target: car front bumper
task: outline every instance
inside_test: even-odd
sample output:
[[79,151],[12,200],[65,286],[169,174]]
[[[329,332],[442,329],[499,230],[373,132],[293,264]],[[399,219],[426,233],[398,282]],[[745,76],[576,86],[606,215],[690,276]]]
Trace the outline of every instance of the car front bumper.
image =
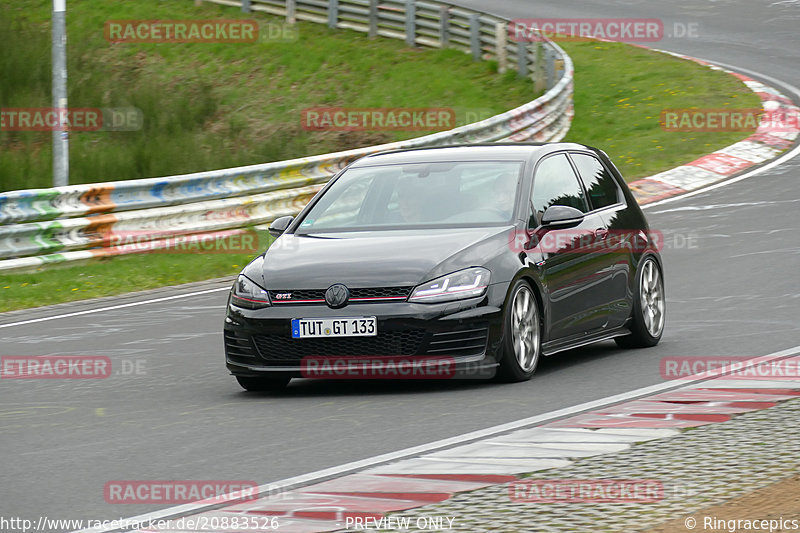
[[[325,378],[382,379],[404,378],[411,379],[486,379],[494,376],[502,348],[502,305],[508,287],[507,283],[492,284],[484,297],[456,302],[429,304],[404,302],[351,304],[341,309],[332,309],[324,305],[278,305],[256,310],[243,309],[229,304],[224,329],[226,364],[230,372],[237,376],[261,376],[278,373],[294,377]],[[353,337],[297,339],[291,337],[291,320],[297,318],[361,317],[376,316],[378,335],[369,337]],[[328,372],[314,372],[321,364]]]

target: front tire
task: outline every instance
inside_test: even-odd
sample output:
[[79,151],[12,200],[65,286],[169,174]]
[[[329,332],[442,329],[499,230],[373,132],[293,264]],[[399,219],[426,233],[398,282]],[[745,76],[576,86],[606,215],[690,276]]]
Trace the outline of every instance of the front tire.
[[631,335],[614,338],[617,345],[623,348],[639,348],[655,346],[660,340],[663,333],[665,320],[665,295],[663,279],[660,267],[653,256],[646,256],[639,267],[637,275],[636,293],[634,294],[631,324]]
[[513,286],[504,314],[504,335],[503,354],[501,358],[498,377],[503,381],[516,382],[529,380],[535,372],[541,353],[541,329],[538,305],[531,286],[525,280],[518,280]]
[[272,375],[263,377],[235,376],[240,386],[247,391],[254,392],[266,392],[283,390],[288,384],[292,377],[278,375],[273,377]]

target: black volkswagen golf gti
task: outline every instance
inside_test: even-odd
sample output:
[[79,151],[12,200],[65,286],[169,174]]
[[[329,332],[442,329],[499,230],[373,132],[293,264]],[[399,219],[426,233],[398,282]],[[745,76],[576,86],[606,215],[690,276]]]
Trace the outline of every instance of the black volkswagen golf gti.
[[644,347],[658,344],[664,328],[665,300],[659,242],[617,169],[601,150],[573,143],[463,145],[385,152],[361,158],[337,174],[296,217],[279,217],[269,228],[278,239],[241,271],[230,292],[224,330],[227,367],[247,391],[283,388],[292,377],[496,377],[510,382],[530,379],[541,356],[612,338],[622,347]]

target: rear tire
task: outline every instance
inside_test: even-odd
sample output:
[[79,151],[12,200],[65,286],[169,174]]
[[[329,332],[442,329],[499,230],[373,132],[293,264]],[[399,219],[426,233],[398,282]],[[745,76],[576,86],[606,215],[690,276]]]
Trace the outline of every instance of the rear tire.
[[662,272],[659,265],[653,256],[646,256],[641,263],[637,273],[636,293],[634,294],[631,324],[631,334],[615,338],[616,345],[623,348],[639,348],[655,346],[660,340],[663,333],[665,321],[665,295]]
[[263,377],[235,376],[240,386],[244,389],[251,392],[258,392],[279,391],[284,389],[288,384],[292,377],[278,375],[274,376]]
[[503,352],[497,377],[502,381],[509,382],[517,382],[529,380],[535,372],[541,353],[541,329],[539,311],[535,295],[528,282],[519,279],[513,286],[504,311],[504,329]]

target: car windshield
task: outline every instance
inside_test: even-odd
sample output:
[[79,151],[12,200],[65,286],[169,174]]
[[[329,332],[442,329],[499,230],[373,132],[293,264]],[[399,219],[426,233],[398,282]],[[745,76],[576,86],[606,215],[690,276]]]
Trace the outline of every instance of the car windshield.
[[344,172],[323,195],[302,220],[297,233],[308,233],[383,229],[426,228],[492,225],[508,224],[512,219],[519,180],[523,162],[507,161],[465,161],[401,164],[352,168]]

